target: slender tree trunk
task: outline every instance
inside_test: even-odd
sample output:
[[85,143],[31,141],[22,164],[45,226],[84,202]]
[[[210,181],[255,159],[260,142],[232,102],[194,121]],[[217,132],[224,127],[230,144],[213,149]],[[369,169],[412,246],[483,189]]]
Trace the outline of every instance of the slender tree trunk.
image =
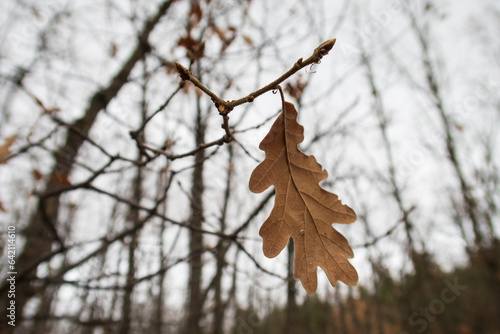
[[[136,261],[136,251],[138,243],[140,228],[132,233],[130,242],[127,248],[128,252],[128,271],[124,291],[122,307],[122,319],[120,324],[119,333],[122,334],[127,334],[131,332],[133,308],[133,295],[135,283]],[[143,183],[143,171],[142,166],[138,166],[136,170],[136,175],[132,183],[132,191],[133,189],[132,200],[136,203],[140,203],[143,196],[142,181]],[[145,59],[142,63],[143,67],[143,80],[142,89],[141,112],[141,124],[144,124],[147,118],[147,88],[148,84],[147,65]],[[128,216],[128,224],[132,227],[141,226],[141,221],[138,208],[130,208]],[[144,131],[139,134],[141,143],[145,141]],[[141,161],[142,155],[140,151],[138,153],[138,161]]]
[[[162,334],[163,332],[162,326],[163,328],[164,310],[164,300],[165,292],[164,283],[165,285],[166,272],[162,271],[159,275],[158,280],[158,294],[156,300],[155,313],[152,324],[153,332],[157,334]],[[164,264],[164,257],[165,259],[163,238],[165,231],[165,222],[162,222],[160,227],[159,238],[159,267],[161,268]],[[167,200],[165,200],[162,209],[164,215],[166,212],[167,204]],[[163,184],[165,182],[159,182],[159,184]],[[161,188],[158,193],[161,194]]]
[[441,120],[444,133],[445,143],[449,161],[454,171],[459,183],[462,198],[466,213],[472,225],[476,246],[480,248],[484,246],[484,236],[481,227],[480,215],[477,201],[473,195],[471,186],[467,180],[464,172],[462,163],[459,159],[455,136],[452,129],[453,125],[452,121],[448,115],[444,105],[441,90],[436,78],[436,73],[429,54],[428,37],[424,30],[417,22],[415,14],[409,10],[408,13],[414,30],[418,38],[422,52],[422,60],[425,71],[427,84],[432,95],[434,104]]
[[[373,98],[373,106],[377,117],[380,133],[382,137],[383,145],[386,157],[388,163],[387,170],[392,190],[392,196],[398,207],[404,224],[408,245],[408,252],[410,256],[415,252],[415,243],[413,239],[412,232],[414,224],[410,216],[411,209],[404,201],[402,194],[402,188],[399,183],[396,176],[396,167],[394,160],[392,149],[392,146],[387,133],[387,127],[388,125],[386,111],[382,100],[382,96],[376,83],[369,55],[362,49],[362,60],[367,72],[367,77],[371,90]],[[416,268],[417,264],[413,263],[417,271],[422,268]]]
[[[383,321],[384,321],[382,309],[383,308],[380,290],[382,287],[382,276],[384,271],[384,267],[382,263],[382,259],[377,258],[369,252],[368,259],[372,267],[374,288],[373,300],[367,299],[366,311],[365,313],[366,325],[365,332],[368,334],[373,333],[384,334]],[[365,228],[366,234],[369,239],[373,239],[374,235],[370,227],[367,207],[363,207],[358,210],[358,218]],[[374,327],[372,330],[372,319],[374,319]]]
[[[384,305],[383,303],[382,294],[379,288],[381,288],[385,285],[387,281],[387,277],[385,275],[385,271],[380,259],[375,261],[370,255],[370,262],[371,262],[374,274],[375,288],[373,299],[374,303],[375,327],[376,327],[375,332],[379,334],[384,334],[384,314],[383,309]],[[402,326],[406,324],[401,323]],[[371,307],[370,305],[366,307]]]
[[133,233],[130,243],[128,246],[128,271],[127,275],[126,284],[124,291],[121,316],[122,315],[119,332],[121,334],[127,334],[130,332],[132,319],[131,320],[132,313],[133,301],[132,294],[133,296],[134,287],[135,262],[135,253],[137,246],[137,233]]
[[222,334],[223,330],[225,307],[225,303],[222,298],[222,276],[223,270],[225,266],[224,260],[225,250],[228,248],[223,244],[217,251],[217,262],[216,275],[214,279],[214,302],[215,306],[213,314],[213,327],[212,334]]
[[49,286],[44,289],[44,294],[40,297],[41,301],[32,326],[31,331],[32,334],[37,334],[41,332],[46,333],[50,333],[51,323],[49,319],[52,309],[54,298],[58,290],[55,286]]
[[[85,311],[88,321],[91,322],[100,316],[96,314],[98,307],[98,300],[96,299],[90,301],[91,297],[90,290],[89,288],[84,288],[84,292],[82,294],[81,301],[81,305],[79,314],[84,314]],[[76,325],[74,326],[81,329],[76,333],[83,334],[92,334],[94,331],[94,326],[84,326],[83,328]],[[97,260],[104,266],[104,262],[100,256]],[[80,318],[79,320],[84,320]]]
[[288,244],[288,271],[287,294],[287,300],[286,317],[284,329],[284,334],[295,334],[299,332],[297,317],[298,316],[296,298],[296,288],[294,276],[294,245],[293,240],[294,239],[290,238]]
[[[131,240],[127,248],[128,268],[126,283],[123,294],[122,310],[121,314],[122,318],[120,323],[119,332],[121,334],[128,334],[131,330],[133,302],[133,294],[135,283],[136,259],[135,255],[137,247],[139,231],[135,231],[131,236]],[[142,168],[138,166],[136,176],[133,182],[133,199],[135,203],[140,203],[142,196]],[[139,213],[136,208],[131,208],[129,214],[129,224],[135,225],[140,223]]]
[[[226,266],[225,256],[229,246],[227,240],[221,239],[217,245],[216,266],[216,273],[214,279],[214,300],[215,306],[213,314],[213,327],[212,334],[223,334],[224,316],[227,303],[222,299],[222,279],[223,271]],[[234,158],[233,145],[229,144],[227,147],[229,155],[227,170],[226,183],[225,187],[224,200],[220,222],[220,232],[224,234],[226,227],[226,220],[228,207],[230,202],[233,176],[234,174]]]
[[338,285],[335,290],[335,296],[337,300],[337,304],[340,322],[340,333],[347,334],[348,334],[348,330],[346,317],[345,302],[342,298],[341,294],[340,293],[340,288]]
[[[409,257],[412,262],[418,282],[422,282],[429,278],[429,269],[421,260],[427,257],[427,253],[422,254],[416,251],[413,235],[413,229],[415,225],[411,216],[412,207],[406,204],[403,197],[403,189],[398,181],[396,167],[393,154],[392,145],[389,138],[387,129],[388,125],[386,110],[382,99],[382,95],[376,82],[370,58],[368,54],[362,48],[362,62],[366,69],[367,77],[373,97],[373,107],[376,113],[379,128],[388,165],[387,172],[392,190],[391,194],[399,210],[405,231],[407,243],[407,252]],[[404,299],[408,312],[420,302],[421,297],[429,292],[425,290],[426,285],[422,286],[408,286],[405,295],[407,298]],[[406,319],[401,319],[401,326],[406,325]]]
[[361,324],[360,320],[358,316],[356,305],[356,300],[353,295],[353,287],[349,286],[348,289],[348,293],[349,313],[351,317],[352,330],[351,328],[350,331],[351,333],[351,329],[354,333],[359,333],[362,331],[361,328]]
[[[203,150],[195,154],[195,164],[192,176],[191,201],[191,216],[189,222],[192,229],[190,231],[190,242],[189,246],[190,252],[190,264],[188,312],[186,328],[185,334],[198,334],[202,333],[200,321],[202,317],[203,295],[201,287],[202,279],[203,234],[200,232],[204,218],[203,202],[204,184],[203,170],[204,172],[205,151]],[[202,109],[198,100],[195,135],[196,145],[199,145],[205,142],[205,121],[202,114]]]

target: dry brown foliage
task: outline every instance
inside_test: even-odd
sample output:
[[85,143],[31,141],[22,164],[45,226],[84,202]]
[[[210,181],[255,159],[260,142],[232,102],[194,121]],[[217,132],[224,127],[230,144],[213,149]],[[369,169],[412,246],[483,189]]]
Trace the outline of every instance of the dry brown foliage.
[[10,154],[10,147],[13,145],[17,138],[17,135],[13,135],[13,136],[6,138],[3,144],[1,145],[0,146],[0,164],[2,164],[6,162]]
[[275,203],[271,214],[260,229],[260,234],[263,239],[263,249],[265,256],[272,258],[276,256],[284,249],[290,237],[294,240],[295,252],[294,276],[301,281],[306,291],[312,294],[317,289],[317,266],[321,267],[334,287],[339,280],[349,285],[356,285],[359,276],[348,260],[354,256],[346,238],[332,227],[332,223],[350,224],[356,220],[356,214],[350,207],[343,205],[336,195],[321,188],[318,183],[327,178],[328,174],[312,155],[307,155],[297,147],[303,140],[304,127],[297,122],[297,112],[292,103],[284,102],[284,109],[258,147],[265,152],[265,160],[256,167],[251,176],[249,184],[250,190],[255,193],[262,192],[272,185],[276,187]]

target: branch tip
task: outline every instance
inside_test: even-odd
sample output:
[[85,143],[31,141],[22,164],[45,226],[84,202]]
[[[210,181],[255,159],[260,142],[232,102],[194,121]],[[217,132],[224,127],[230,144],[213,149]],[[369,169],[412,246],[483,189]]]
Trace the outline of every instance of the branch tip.
[[336,38],[334,38],[326,41],[321,44],[315,49],[315,53],[319,56],[320,59],[327,54],[328,54],[331,49],[332,49],[336,42]]
[[185,81],[190,79],[190,75],[189,70],[180,64],[181,63],[175,62],[176,67],[179,74],[182,80]]

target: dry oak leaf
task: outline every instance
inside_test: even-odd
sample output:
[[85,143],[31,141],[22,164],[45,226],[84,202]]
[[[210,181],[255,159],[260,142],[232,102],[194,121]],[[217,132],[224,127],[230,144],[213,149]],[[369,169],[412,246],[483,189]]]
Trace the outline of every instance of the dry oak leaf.
[[[303,140],[304,127],[297,122],[297,112],[293,104],[285,102],[285,108],[258,147],[265,152],[265,160],[256,167],[250,178],[249,187],[252,192],[261,193],[273,184],[276,190],[274,206],[270,215],[261,228],[259,233],[263,240],[263,252],[266,257],[271,258],[276,256],[284,249],[290,237],[294,238],[295,252],[294,277],[300,280],[307,293],[314,293],[317,288],[317,266],[321,267],[325,272],[331,284],[335,286],[339,280],[348,285],[356,285],[358,278],[356,270],[348,261],[354,254],[345,237],[332,227],[332,223],[348,224],[354,222],[357,218],[355,213],[350,207],[343,205],[336,195],[321,188],[318,183],[327,178],[328,174],[313,156],[307,155],[297,147]],[[286,117],[283,125],[283,113]]]
[[13,145],[17,138],[17,135],[13,135],[13,136],[6,138],[3,144],[1,145],[0,146],[0,164],[4,164],[7,160],[10,154],[10,147]]

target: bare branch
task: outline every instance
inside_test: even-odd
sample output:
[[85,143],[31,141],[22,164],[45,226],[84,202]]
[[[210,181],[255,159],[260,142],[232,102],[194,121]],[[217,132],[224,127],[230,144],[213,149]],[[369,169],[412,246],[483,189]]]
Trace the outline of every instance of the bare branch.
[[284,74],[272,82],[256,91],[251,93],[244,97],[236,100],[229,101],[225,101],[220,98],[208,88],[203,85],[197,78],[193,76],[189,70],[177,62],[175,63],[181,79],[185,81],[191,81],[192,83],[206,94],[210,96],[221,115],[226,115],[230,112],[237,106],[245,103],[249,103],[253,102],[255,98],[269,91],[276,89],[276,87],[288,78],[300,70],[310,65],[319,63],[322,58],[332,49],[337,39],[333,38],[324,42],[318,46],[310,57],[305,60],[301,58]]

